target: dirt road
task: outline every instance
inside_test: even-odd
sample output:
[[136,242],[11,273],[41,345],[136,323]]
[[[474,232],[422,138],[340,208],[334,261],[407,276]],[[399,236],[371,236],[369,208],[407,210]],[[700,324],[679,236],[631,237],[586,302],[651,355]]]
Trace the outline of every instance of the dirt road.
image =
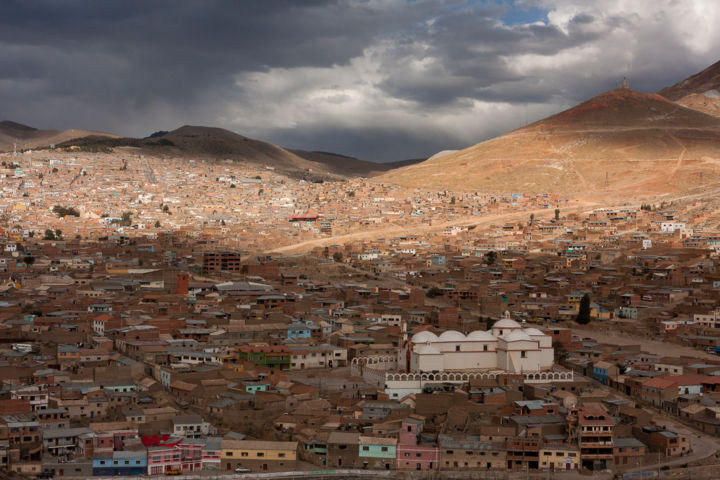
[[[368,231],[362,231],[330,237],[318,238],[267,250],[266,253],[284,254],[289,253],[297,253],[319,247],[336,244],[341,245],[346,243],[400,236],[410,234],[423,234],[441,231],[451,226],[472,227],[488,227],[493,224],[515,223],[519,221],[527,221],[530,215],[553,212],[545,208],[539,209],[509,212],[503,214],[479,216],[464,216],[448,221],[439,223],[415,225],[394,225]],[[563,207],[563,214],[574,213],[594,208],[596,204],[580,203],[582,204],[569,207]]]
[[620,345],[631,345],[640,344],[643,351],[664,356],[686,356],[693,357],[703,360],[718,360],[717,355],[708,354],[701,350],[676,344],[665,342],[650,338],[624,334],[620,335],[615,334],[606,330],[596,330],[580,329],[573,327],[572,330],[574,335],[591,338],[599,342]]

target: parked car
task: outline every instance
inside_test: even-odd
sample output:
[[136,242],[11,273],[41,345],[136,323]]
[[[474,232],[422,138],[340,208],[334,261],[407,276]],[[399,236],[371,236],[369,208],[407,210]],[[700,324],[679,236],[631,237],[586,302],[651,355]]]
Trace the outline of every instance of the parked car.
[[235,473],[249,473],[253,471],[250,469],[239,465],[235,470]]

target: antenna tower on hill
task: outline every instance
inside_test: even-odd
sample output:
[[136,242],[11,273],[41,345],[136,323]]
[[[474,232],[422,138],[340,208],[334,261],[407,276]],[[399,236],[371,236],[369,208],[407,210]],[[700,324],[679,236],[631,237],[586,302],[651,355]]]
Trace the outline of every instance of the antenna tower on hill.
[[625,89],[629,89],[629,83],[627,79],[627,77],[623,77],[623,79],[620,85],[620,88]]

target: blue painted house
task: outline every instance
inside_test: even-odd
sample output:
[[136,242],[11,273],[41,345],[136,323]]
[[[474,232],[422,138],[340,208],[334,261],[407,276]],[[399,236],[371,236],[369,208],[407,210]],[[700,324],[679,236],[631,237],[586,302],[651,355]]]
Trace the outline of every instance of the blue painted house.
[[147,454],[145,450],[141,451],[116,451],[111,454],[113,456],[93,458],[93,476],[126,476],[147,475]]
[[298,323],[287,324],[287,339],[301,339],[312,338],[312,330],[317,330],[320,328],[312,324]]
[[611,363],[603,361],[597,361],[593,366],[593,378],[597,381],[603,385],[609,385],[609,379],[611,375],[617,375],[618,368]]

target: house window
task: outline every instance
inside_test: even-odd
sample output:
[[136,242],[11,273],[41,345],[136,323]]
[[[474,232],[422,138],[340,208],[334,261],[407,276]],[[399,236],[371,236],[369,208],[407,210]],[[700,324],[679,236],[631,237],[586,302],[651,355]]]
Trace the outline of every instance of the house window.
[[369,451],[369,446],[363,446],[363,451]]
[[460,351],[460,345],[456,345],[455,347],[455,351]]
[[526,358],[526,351],[521,351],[521,358]]
[[264,457],[264,452],[257,452],[256,456],[259,457]]
[[381,447],[381,451],[383,452],[387,452],[388,451],[388,447]]
[[487,351],[488,349],[488,345],[484,344],[486,345],[483,345],[483,351]]

